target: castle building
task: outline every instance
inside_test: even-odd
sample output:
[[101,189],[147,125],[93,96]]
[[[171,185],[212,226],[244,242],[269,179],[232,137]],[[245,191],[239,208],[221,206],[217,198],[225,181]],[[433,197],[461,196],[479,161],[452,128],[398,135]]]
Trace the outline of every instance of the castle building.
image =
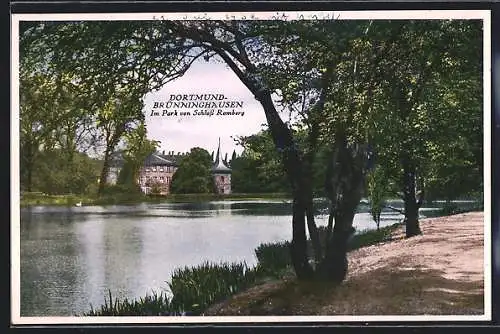
[[170,159],[163,151],[163,154],[155,153],[148,156],[145,161],[144,164],[139,173],[138,183],[142,191],[147,194],[150,193],[153,187],[159,187],[160,193],[165,195],[169,193],[171,181],[174,174],[178,167],[177,157],[170,156]]
[[[149,194],[155,188],[160,191],[160,194],[165,195],[170,194],[170,187],[173,176],[178,168],[180,159],[189,153],[183,153],[171,151],[167,152],[163,151],[150,154],[146,159],[143,166],[139,171],[138,184],[144,193]],[[222,194],[231,194],[231,170],[221,156],[220,143],[220,138],[216,156],[212,168],[212,172],[216,187],[217,193]],[[108,184],[116,184],[117,177],[121,168],[119,159],[115,159],[108,175]]]
[[220,146],[220,137],[219,139],[219,143],[217,152],[217,156],[212,169],[212,172],[215,182],[217,193],[222,194],[231,194],[231,169],[225,165],[221,157]]

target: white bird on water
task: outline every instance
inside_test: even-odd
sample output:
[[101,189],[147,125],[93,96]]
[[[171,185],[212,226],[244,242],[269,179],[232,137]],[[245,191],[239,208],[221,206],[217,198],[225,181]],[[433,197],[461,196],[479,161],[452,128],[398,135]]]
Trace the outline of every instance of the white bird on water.
[[76,202],[75,206],[80,207],[82,206],[82,202],[81,201],[77,203]]

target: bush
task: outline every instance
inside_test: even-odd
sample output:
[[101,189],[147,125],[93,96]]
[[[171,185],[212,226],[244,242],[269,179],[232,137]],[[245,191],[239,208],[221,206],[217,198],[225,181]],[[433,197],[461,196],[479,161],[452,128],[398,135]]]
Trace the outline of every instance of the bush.
[[446,216],[456,214],[459,209],[457,205],[455,203],[451,202],[446,202],[440,211],[440,214]]
[[401,224],[395,224],[393,225],[376,230],[369,231],[357,234],[353,237],[349,244],[349,251],[376,244],[382,242],[391,240],[391,236],[396,227]]
[[278,277],[291,265],[290,246],[290,242],[284,241],[285,242],[271,243],[264,243],[259,245],[255,250],[255,254],[257,258],[259,270],[264,274],[274,277]]
[[478,202],[471,205],[467,207],[461,208],[456,204],[452,202],[446,202],[444,206],[439,211],[439,215],[442,216],[447,216],[456,214],[469,212],[473,211],[477,211],[484,210],[484,204],[482,201],[478,201]]
[[137,200],[145,197],[141,190],[139,186],[135,185],[115,184],[117,185],[109,185],[104,188],[101,193],[97,201],[94,202],[97,204],[112,204],[119,203],[136,202]]
[[106,185],[103,189],[101,193],[102,196],[111,196],[115,195],[132,194],[137,195],[142,194],[141,190],[139,186],[134,184],[116,184],[114,185]]

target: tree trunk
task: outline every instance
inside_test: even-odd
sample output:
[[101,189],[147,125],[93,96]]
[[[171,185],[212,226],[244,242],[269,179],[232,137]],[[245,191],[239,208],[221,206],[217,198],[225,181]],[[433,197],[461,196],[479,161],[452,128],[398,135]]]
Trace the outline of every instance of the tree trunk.
[[319,235],[317,227],[315,223],[314,214],[314,207],[312,185],[312,172],[310,168],[309,169],[310,164],[307,164],[303,174],[301,188],[300,186],[299,194],[304,194],[303,199],[305,206],[305,210],[307,221],[307,225],[312,245],[315,261],[317,265],[322,259],[322,253],[321,244],[319,239]]
[[109,166],[109,162],[110,150],[106,149],[104,157],[103,165],[100,176],[98,190],[98,195],[101,195],[106,185],[107,181],[107,177]]
[[352,223],[354,216],[354,210],[352,214],[345,212],[335,214],[335,225],[333,229],[333,232],[326,247],[326,253],[318,271],[318,277],[336,283],[340,283],[345,279],[348,270],[347,251],[347,241],[352,232]]
[[403,168],[403,186],[404,208],[405,216],[406,236],[407,238],[421,234],[418,217],[419,217],[419,204],[416,197],[416,168],[407,155],[405,155],[402,162]]
[[292,230],[291,255],[293,266],[298,279],[301,280],[307,280],[313,278],[313,270],[309,263],[307,255],[307,246],[305,224],[305,208],[302,202],[294,196],[293,207]]
[[330,214],[328,226],[328,230],[331,230],[333,220],[335,221],[333,232],[329,238],[326,247],[326,254],[318,269],[318,277],[322,279],[339,283],[343,281],[347,274],[348,265],[347,258],[347,242],[353,231],[352,225],[356,209],[361,199],[364,182],[364,154],[356,147],[349,147],[345,137],[339,133],[333,148],[332,157],[327,170],[327,178],[325,186],[327,195],[331,202]]
[[318,229],[315,223],[314,216],[314,211],[312,198],[306,201],[306,211],[307,223],[309,234],[313,248],[314,254],[315,263],[317,264],[321,261],[322,257],[322,250],[319,235]]
[[[269,92],[265,92],[257,96],[264,110],[269,128],[276,148],[282,153],[284,167],[291,184],[293,199],[292,237],[291,248],[291,256],[294,269],[299,280],[312,278],[314,272],[308,261],[307,250],[307,243],[305,227],[306,221],[305,216],[307,211],[312,211],[308,207],[307,199],[311,198],[312,203],[312,187],[307,187],[307,181],[303,181],[307,176],[307,172],[294,141],[290,130],[281,119],[275,108]],[[309,220],[310,224],[314,222]]]

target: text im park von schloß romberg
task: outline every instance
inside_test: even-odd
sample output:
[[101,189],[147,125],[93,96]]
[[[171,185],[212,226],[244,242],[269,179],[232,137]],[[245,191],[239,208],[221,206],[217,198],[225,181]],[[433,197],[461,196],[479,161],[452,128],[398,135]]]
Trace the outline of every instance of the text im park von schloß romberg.
[[228,101],[224,94],[172,94],[168,101],[156,101],[153,105],[153,110],[151,110],[150,116],[244,116],[245,112],[234,110],[243,108],[243,101]]

